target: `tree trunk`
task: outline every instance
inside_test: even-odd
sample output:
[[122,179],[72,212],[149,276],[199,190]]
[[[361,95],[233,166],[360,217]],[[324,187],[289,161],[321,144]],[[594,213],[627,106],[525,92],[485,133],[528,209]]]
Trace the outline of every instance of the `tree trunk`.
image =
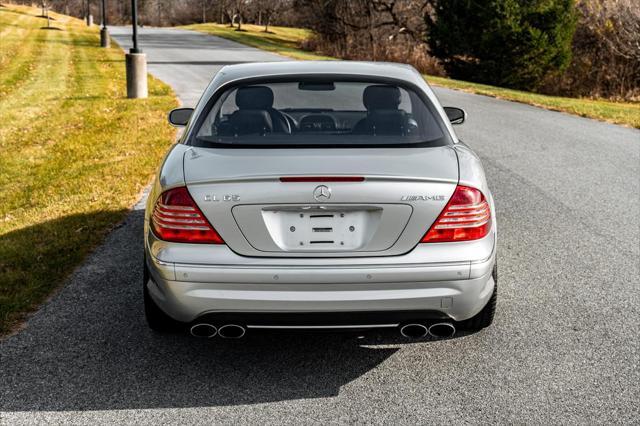
[[374,17],[372,12],[371,5],[370,1],[367,5],[368,30],[369,36],[369,40],[372,58],[373,62],[377,60],[376,49],[376,45],[373,30],[374,23],[373,22]]

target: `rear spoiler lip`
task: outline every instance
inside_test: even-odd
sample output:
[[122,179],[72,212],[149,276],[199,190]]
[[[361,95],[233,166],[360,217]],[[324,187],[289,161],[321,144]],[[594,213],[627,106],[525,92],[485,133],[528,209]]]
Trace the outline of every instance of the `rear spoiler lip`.
[[[427,177],[415,176],[381,175],[364,175],[361,180],[356,181],[346,180],[324,181],[325,182],[343,182],[347,183],[388,181],[393,182],[414,182],[437,183],[445,183],[458,184],[458,177],[452,179],[446,178]],[[214,184],[234,183],[243,182],[273,182],[290,183],[280,180],[289,176],[271,175],[242,175],[244,176],[212,178],[197,180],[187,180],[185,185]],[[310,176],[311,180],[297,181],[295,182],[308,182],[312,183],[321,181],[316,179],[316,177]],[[300,175],[290,176],[296,178],[300,178]]]

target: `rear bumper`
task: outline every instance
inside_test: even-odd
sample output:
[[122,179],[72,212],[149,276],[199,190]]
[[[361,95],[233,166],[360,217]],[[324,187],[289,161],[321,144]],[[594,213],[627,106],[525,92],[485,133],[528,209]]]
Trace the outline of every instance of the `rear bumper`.
[[[379,264],[348,265],[344,264],[316,265],[300,265],[302,259],[296,259],[296,265],[247,264],[221,265],[200,265],[164,262],[147,252],[147,263],[151,279],[147,284],[150,294],[159,307],[172,317],[183,322],[191,322],[204,316],[230,316],[248,325],[274,324],[278,318],[289,318],[283,321],[313,323],[315,317],[317,325],[344,324],[346,313],[363,313],[354,317],[354,322],[396,323],[406,316],[401,313],[420,312],[433,318],[448,318],[458,321],[468,319],[480,311],[491,297],[494,286],[492,271],[495,260],[495,250],[486,258],[478,261],[398,264],[384,264],[385,258],[375,259]],[[335,313],[333,322],[331,313]]]

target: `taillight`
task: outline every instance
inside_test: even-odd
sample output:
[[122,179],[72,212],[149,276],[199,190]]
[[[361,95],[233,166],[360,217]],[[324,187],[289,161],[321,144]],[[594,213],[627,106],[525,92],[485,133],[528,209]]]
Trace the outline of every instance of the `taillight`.
[[178,187],[162,193],[156,202],[152,215],[151,222],[152,229],[155,235],[162,240],[174,242],[222,244],[225,242],[206,219],[190,195],[186,187]]
[[491,214],[489,205],[481,191],[475,188],[458,185],[453,195],[440,215],[422,239],[420,243],[441,242],[451,242],[475,240],[485,237],[488,233],[491,227]]

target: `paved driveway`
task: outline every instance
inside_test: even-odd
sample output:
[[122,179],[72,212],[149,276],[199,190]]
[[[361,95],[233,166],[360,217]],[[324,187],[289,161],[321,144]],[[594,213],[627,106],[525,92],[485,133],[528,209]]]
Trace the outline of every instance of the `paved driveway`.
[[[24,330],[0,343],[0,424],[39,420],[85,424],[97,422],[180,423],[464,423],[588,423],[637,422],[639,417],[640,253],[640,131],[510,102],[437,88],[443,104],[464,107],[471,118],[458,132],[481,156],[496,199],[499,222],[500,298],[495,326],[482,332],[445,341],[407,342],[388,332],[364,335],[259,335],[236,342],[220,340],[203,341],[180,335],[159,338],[145,327],[141,304],[142,210],[135,210],[74,275],[64,289],[32,317]],[[225,63],[282,59],[276,56],[213,37],[178,30],[143,29],[140,36],[152,73],[173,86],[185,105],[193,105],[215,71]],[[116,39],[126,46],[126,29],[112,29]]]

